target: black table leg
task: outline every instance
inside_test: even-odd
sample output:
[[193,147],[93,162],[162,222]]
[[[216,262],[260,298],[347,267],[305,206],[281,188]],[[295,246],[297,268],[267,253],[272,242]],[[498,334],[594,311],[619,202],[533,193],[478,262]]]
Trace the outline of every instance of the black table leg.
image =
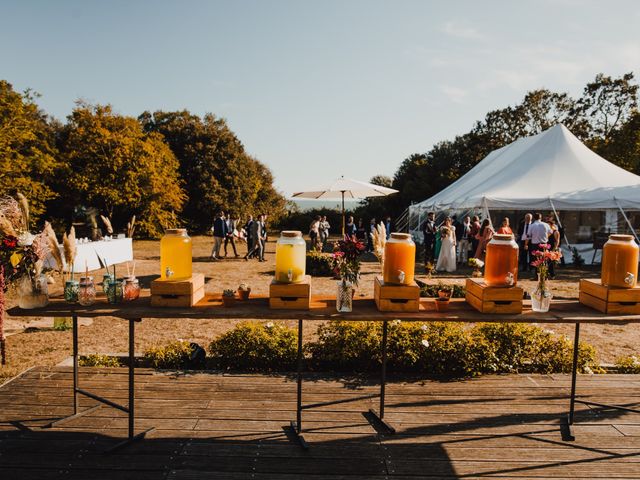
[[580,323],[575,323],[575,329],[573,351],[573,353],[571,387],[570,404],[569,412],[566,419],[566,424],[568,432],[567,440],[571,441],[575,441],[575,436],[573,433],[572,428],[574,421],[575,405],[576,401],[575,397],[576,393],[577,369],[578,369],[579,344],[580,328]]
[[135,435],[135,323],[141,321],[141,319],[129,319],[129,337],[128,382],[128,405],[125,410],[128,414],[128,435],[127,439],[115,445],[107,450],[107,452],[112,452],[121,448],[129,444],[134,441],[141,439],[150,431],[154,429],[154,427],[148,429]]
[[369,411],[370,415],[378,422],[382,425],[387,432],[392,434],[396,432],[395,428],[388,423],[384,419],[385,401],[386,379],[387,350],[388,336],[388,320],[383,321],[382,341],[381,378],[379,412],[372,408]]
[[303,352],[302,348],[303,344],[303,319],[298,319],[298,334],[297,357],[297,396],[296,421],[290,421],[291,431],[302,448],[306,449],[309,447],[302,434],[302,392],[303,370]]

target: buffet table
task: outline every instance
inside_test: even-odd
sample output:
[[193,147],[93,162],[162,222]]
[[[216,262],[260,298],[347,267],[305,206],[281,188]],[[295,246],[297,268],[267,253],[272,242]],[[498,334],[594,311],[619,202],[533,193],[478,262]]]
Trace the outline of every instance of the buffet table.
[[[574,323],[575,328],[571,384],[568,413],[566,417],[567,440],[575,440],[571,430],[574,419],[575,403],[584,403],[598,407],[617,409],[640,413],[640,410],[582,401],[576,397],[578,346],[581,323],[594,323],[624,325],[630,323],[640,323],[640,315],[606,315],[584,306],[574,300],[553,301],[550,313],[534,313],[526,303],[522,314],[512,315],[485,315],[474,310],[462,299],[453,299],[448,312],[435,312],[434,299],[421,299],[419,312],[378,312],[373,299],[354,298],[352,313],[338,313],[335,308],[335,298],[312,296],[310,310],[270,310],[267,297],[257,297],[238,302],[234,307],[223,307],[221,296],[207,296],[192,308],[163,308],[150,306],[149,291],[143,291],[141,298],[133,302],[111,305],[101,298],[92,306],[84,307],[67,303],[60,299],[52,299],[50,304],[45,308],[34,310],[22,310],[16,307],[7,312],[13,316],[34,316],[73,317],[73,376],[74,406],[72,415],[51,424],[57,425],[97,409],[99,405],[83,411],[78,411],[79,395],[83,395],[122,411],[128,413],[128,438],[114,446],[112,451],[144,436],[149,430],[136,434],[134,429],[135,413],[135,397],[134,356],[135,324],[146,318],[215,319],[298,320],[297,371],[297,399],[296,420],[291,422],[292,433],[303,448],[309,447],[302,436],[302,411],[314,405],[302,405],[303,360],[302,341],[303,321],[334,320],[383,322],[382,355],[379,410],[372,409],[369,413],[378,426],[392,434],[396,430],[384,420],[387,352],[387,338],[388,322],[396,319],[413,322],[446,322],[555,323]],[[78,385],[78,320],[82,317],[115,317],[129,322],[129,345],[128,406],[123,406],[84,390]]]

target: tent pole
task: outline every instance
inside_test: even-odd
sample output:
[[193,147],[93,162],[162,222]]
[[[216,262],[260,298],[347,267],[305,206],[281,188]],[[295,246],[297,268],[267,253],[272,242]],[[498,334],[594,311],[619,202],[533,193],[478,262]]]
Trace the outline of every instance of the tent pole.
[[626,214],[619,203],[617,199],[617,198],[614,197],[614,199],[627,224],[629,227],[637,242],[640,243],[640,241],[633,227]]
[[345,192],[343,191],[341,192],[342,200],[342,236],[343,240],[345,236],[345,213],[344,200],[344,196]]
[[563,229],[563,237],[566,244],[571,251],[572,246],[568,240],[568,239],[564,230],[558,214],[552,201],[550,197],[549,200],[550,204],[555,216],[556,220],[558,223],[559,228]]

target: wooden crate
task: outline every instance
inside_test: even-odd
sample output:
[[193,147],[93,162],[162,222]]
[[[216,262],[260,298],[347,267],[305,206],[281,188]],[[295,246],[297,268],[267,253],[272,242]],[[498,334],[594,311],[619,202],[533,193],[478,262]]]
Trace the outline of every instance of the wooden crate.
[[494,314],[518,314],[522,312],[523,306],[523,289],[520,287],[490,287],[485,284],[483,279],[475,278],[470,278],[466,280],[466,302],[481,313]]
[[374,281],[374,297],[376,305],[379,311],[388,312],[418,312],[420,300],[420,289],[415,281],[410,285],[397,285],[385,284],[381,276],[377,276]]
[[311,277],[307,275],[302,282],[294,283],[282,283],[272,280],[269,290],[269,306],[273,309],[285,309],[310,310],[311,284]]
[[189,307],[193,306],[204,297],[205,292],[204,283],[204,274],[200,273],[194,273],[190,279],[178,280],[154,280],[151,284],[151,305],[158,307]]
[[579,301],[583,304],[603,313],[610,314],[640,314],[640,287],[637,286],[630,289],[602,286],[600,279],[581,279],[579,287]]

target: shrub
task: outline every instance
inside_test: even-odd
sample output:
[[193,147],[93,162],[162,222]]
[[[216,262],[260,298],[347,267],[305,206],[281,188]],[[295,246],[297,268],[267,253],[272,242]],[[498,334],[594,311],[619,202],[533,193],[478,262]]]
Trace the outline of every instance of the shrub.
[[334,272],[331,265],[331,255],[312,250],[307,252],[306,257],[306,273],[313,276],[334,276]]
[[120,367],[121,365],[120,361],[118,358],[106,355],[96,354],[92,354],[88,355],[83,355],[79,357],[78,362],[80,366],[91,367]]
[[196,345],[187,341],[179,340],[163,345],[153,346],[144,352],[144,361],[152,367],[159,369],[185,369],[191,366],[192,359],[192,355],[195,351]]
[[615,362],[615,365],[620,373],[631,374],[640,374],[640,359],[634,355],[629,356],[625,356],[617,358]]
[[465,289],[462,285],[454,284],[445,284],[441,282],[436,283],[438,284],[425,284],[421,286],[421,290],[420,297],[438,297],[438,291],[444,289],[451,291],[451,298],[464,298],[466,293]]
[[381,324],[377,322],[359,322],[331,321],[319,326],[317,332],[318,340],[308,345],[307,350],[311,355],[311,359],[313,364],[331,368],[342,369],[365,370],[375,368],[380,364]]
[[291,370],[295,368],[297,353],[297,332],[293,329],[285,326],[280,323],[264,322],[241,322],[231,330],[223,334],[212,342],[209,347],[210,361],[215,368],[229,369],[230,368],[253,371]]

